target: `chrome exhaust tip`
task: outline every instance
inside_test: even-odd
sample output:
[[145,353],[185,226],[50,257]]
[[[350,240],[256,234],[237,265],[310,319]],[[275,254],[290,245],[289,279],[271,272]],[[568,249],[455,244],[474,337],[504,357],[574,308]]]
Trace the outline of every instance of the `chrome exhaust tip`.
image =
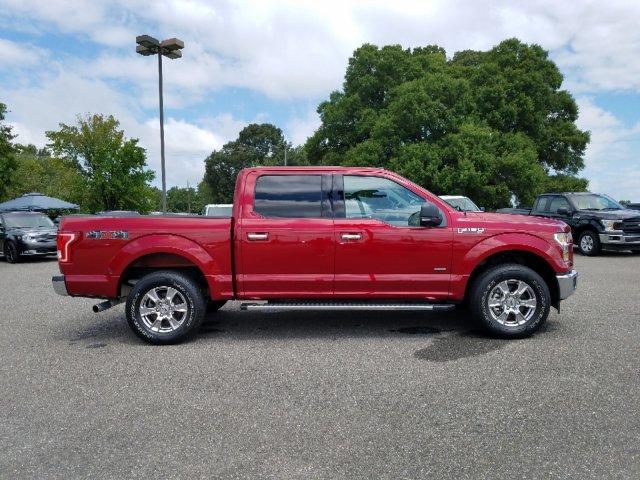
[[117,299],[115,300],[107,300],[103,302],[97,304],[92,307],[92,309],[94,313],[98,313],[104,311],[113,307],[123,302],[123,300]]

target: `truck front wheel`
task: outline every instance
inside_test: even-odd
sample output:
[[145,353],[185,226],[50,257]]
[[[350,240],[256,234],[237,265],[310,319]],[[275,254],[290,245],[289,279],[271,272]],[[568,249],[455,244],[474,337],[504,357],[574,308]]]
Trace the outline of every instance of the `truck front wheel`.
[[204,318],[206,310],[206,303],[198,286],[192,278],[181,273],[170,271],[160,271],[149,274],[137,282],[127,298],[126,307],[126,317],[131,328],[141,339],[154,344],[167,344],[180,342],[188,338],[196,332]]
[[475,320],[486,330],[493,334],[507,338],[521,338],[532,334],[542,326],[548,317],[550,306],[550,295],[548,287],[540,275],[528,267],[517,264],[507,264],[500,266],[494,267],[480,275],[472,287],[469,303]]
[[591,230],[584,230],[578,237],[578,249],[583,255],[592,256],[598,255],[601,251],[601,245],[599,235],[595,232]]

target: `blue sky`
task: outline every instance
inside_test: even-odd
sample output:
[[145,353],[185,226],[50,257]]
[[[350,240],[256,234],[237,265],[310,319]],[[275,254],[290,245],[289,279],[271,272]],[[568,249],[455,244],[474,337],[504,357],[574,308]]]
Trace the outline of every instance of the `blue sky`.
[[592,131],[592,142],[585,157],[586,167],[582,174],[591,180],[591,190],[605,192],[619,199],[640,200],[640,2],[608,1],[605,9],[599,1],[510,1],[334,0],[314,1],[292,0],[231,1],[225,0],[111,0],[0,0],[0,100],[10,108],[9,120],[22,143],[45,144],[44,131],[56,128],[59,122],[72,123],[77,114],[92,112],[114,113],[129,136],[138,138],[147,151],[149,166],[159,169],[159,134],[157,104],[157,73],[155,59],[137,56],[134,52],[136,34],[146,33],[162,38],[177,36],[185,41],[184,58],[165,62],[165,104],[168,175],[169,185],[195,184],[201,179],[205,155],[233,138],[247,123],[267,121],[278,125],[295,145],[303,142],[319,124],[315,108],[332,90],[339,89],[350,53],[364,42],[412,47],[430,44],[442,45],[450,55],[461,49],[487,49],[506,38],[515,37],[547,48],[565,76],[564,86],[575,96],[580,108],[579,127]]

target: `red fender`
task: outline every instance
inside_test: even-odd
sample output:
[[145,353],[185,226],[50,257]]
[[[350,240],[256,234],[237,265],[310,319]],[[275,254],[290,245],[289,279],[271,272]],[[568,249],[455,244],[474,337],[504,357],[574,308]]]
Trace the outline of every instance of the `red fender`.
[[465,294],[467,283],[474,269],[483,261],[494,254],[507,251],[517,251],[531,253],[542,259],[556,272],[563,272],[568,267],[558,261],[559,257],[557,253],[558,247],[535,235],[524,233],[504,233],[487,238],[477,243],[462,256],[457,256],[454,250],[454,255],[451,282],[451,298],[457,300],[462,300]]
[[113,280],[114,296],[117,296],[117,288],[121,276],[127,267],[140,258],[149,254],[160,253],[173,254],[184,258],[198,267],[206,278],[212,298],[229,298],[233,297],[233,292],[230,271],[223,269],[223,262],[215,260],[200,244],[181,236],[166,234],[152,234],[137,238],[120,249],[111,261],[108,267],[109,274]]

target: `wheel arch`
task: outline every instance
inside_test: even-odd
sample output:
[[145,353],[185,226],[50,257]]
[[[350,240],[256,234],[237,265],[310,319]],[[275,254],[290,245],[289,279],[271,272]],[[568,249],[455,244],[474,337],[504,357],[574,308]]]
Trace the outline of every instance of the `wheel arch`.
[[138,238],[129,243],[116,254],[110,263],[109,268],[109,274],[117,279],[117,296],[123,296],[127,294],[132,282],[153,271],[168,270],[178,271],[187,274],[196,280],[203,290],[207,290],[207,295],[213,296],[215,289],[215,276],[220,273],[220,266],[210,254],[201,246],[195,242],[184,237],[173,235],[158,235],[154,234]]
[[507,264],[516,264],[528,267],[540,275],[546,283],[550,293],[552,306],[558,309],[559,301],[559,289],[555,271],[543,258],[527,251],[521,250],[504,250],[489,256],[480,263],[476,267],[472,272],[466,285],[465,292],[465,299],[467,299],[474,284],[480,276],[491,268]]
[[508,263],[513,263],[526,266],[540,275],[548,286],[553,306],[559,309],[559,289],[556,274],[563,267],[554,260],[555,256],[552,250],[553,246],[541,238],[528,234],[513,234],[488,238],[490,245],[478,244],[465,255],[465,261],[474,264],[466,282],[461,296],[467,300],[473,285],[479,276],[490,268]]

